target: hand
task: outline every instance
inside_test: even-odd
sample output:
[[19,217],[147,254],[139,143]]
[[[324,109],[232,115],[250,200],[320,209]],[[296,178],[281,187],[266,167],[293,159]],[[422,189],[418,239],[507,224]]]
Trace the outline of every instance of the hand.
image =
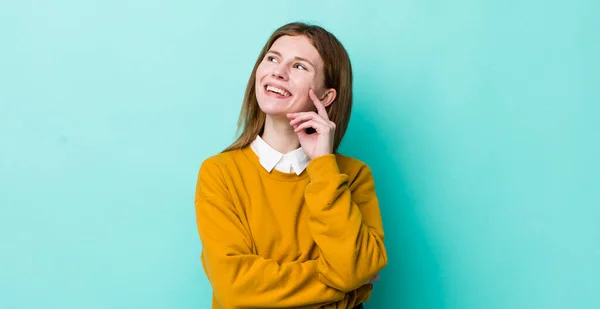
[[[309,89],[309,95],[318,112],[311,111],[305,112],[291,113],[287,115],[290,120],[290,124],[294,129],[298,136],[300,144],[308,156],[312,159],[324,155],[333,153],[333,143],[336,125],[329,118],[325,108],[312,89]],[[305,130],[311,127],[317,131],[312,134],[308,134]]]
[[368,280],[365,284],[370,284],[376,282],[378,282],[380,279],[379,273],[376,274]]

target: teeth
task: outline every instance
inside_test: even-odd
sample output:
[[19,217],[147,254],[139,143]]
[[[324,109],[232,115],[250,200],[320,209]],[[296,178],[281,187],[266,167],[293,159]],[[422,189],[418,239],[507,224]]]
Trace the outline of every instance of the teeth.
[[267,86],[266,90],[269,91],[280,94],[281,95],[286,96],[286,97],[291,95],[290,93],[282,89],[272,86]]

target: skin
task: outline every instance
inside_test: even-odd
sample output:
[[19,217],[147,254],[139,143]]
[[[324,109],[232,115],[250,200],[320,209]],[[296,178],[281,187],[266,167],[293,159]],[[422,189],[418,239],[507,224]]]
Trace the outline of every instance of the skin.
[[[337,93],[334,88],[326,88],[324,80],[324,63],[317,50],[305,36],[282,36],[275,41],[257,68],[255,85],[257,100],[260,108],[266,115],[265,125],[262,138],[272,147],[282,153],[287,153],[301,147],[311,159],[332,153],[334,136],[336,125],[329,118],[325,109],[335,100]],[[284,95],[272,93],[265,89],[269,85],[274,86],[288,92]],[[379,275],[377,274],[364,284],[375,282],[379,280]],[[305,133],[307,128],[313,128],[316,132],[312,134]]]
[[[325,107],[333,103],[337,94],[334,88],[325,88],[323,68],[324,64],[317,50],[305,36],[283,36],[276,40],[257,69],[255,86],[259,106],[266,115],[265,127],[262,138],[270,145],[281,153],[286,153],[294,150],[301,146],[311,159],[327,154],[332,153],[335,124],[330,121],[325,111]],[[287,90],[291,95],[286,97],[268,92],[265,88],[268,84]],[[307,134],[304,130],[311,127],[316,130],[316,134]]]

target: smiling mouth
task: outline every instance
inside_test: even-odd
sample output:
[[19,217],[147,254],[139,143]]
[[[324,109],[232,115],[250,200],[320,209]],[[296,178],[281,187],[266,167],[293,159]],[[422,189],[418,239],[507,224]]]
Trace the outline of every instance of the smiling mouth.
[[293,96],[292,95],[292,94],[285,90],[271,85],[266,85],[264,88],[266,93],[269,95],[273,95],[274,96],[284,98]]

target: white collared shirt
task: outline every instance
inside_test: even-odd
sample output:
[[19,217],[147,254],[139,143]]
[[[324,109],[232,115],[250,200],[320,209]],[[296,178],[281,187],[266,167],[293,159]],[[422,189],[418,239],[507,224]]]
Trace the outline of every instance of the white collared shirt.
[[274,149],[259,136],[250,144],[252,149],[257,155],[262,166],[270,173],[273,169],[286,173],[291,173],[295,172],[298,176],[305,170],[311,159],[306,154],[301,147],[295,150],[285,154],[283,154]]

